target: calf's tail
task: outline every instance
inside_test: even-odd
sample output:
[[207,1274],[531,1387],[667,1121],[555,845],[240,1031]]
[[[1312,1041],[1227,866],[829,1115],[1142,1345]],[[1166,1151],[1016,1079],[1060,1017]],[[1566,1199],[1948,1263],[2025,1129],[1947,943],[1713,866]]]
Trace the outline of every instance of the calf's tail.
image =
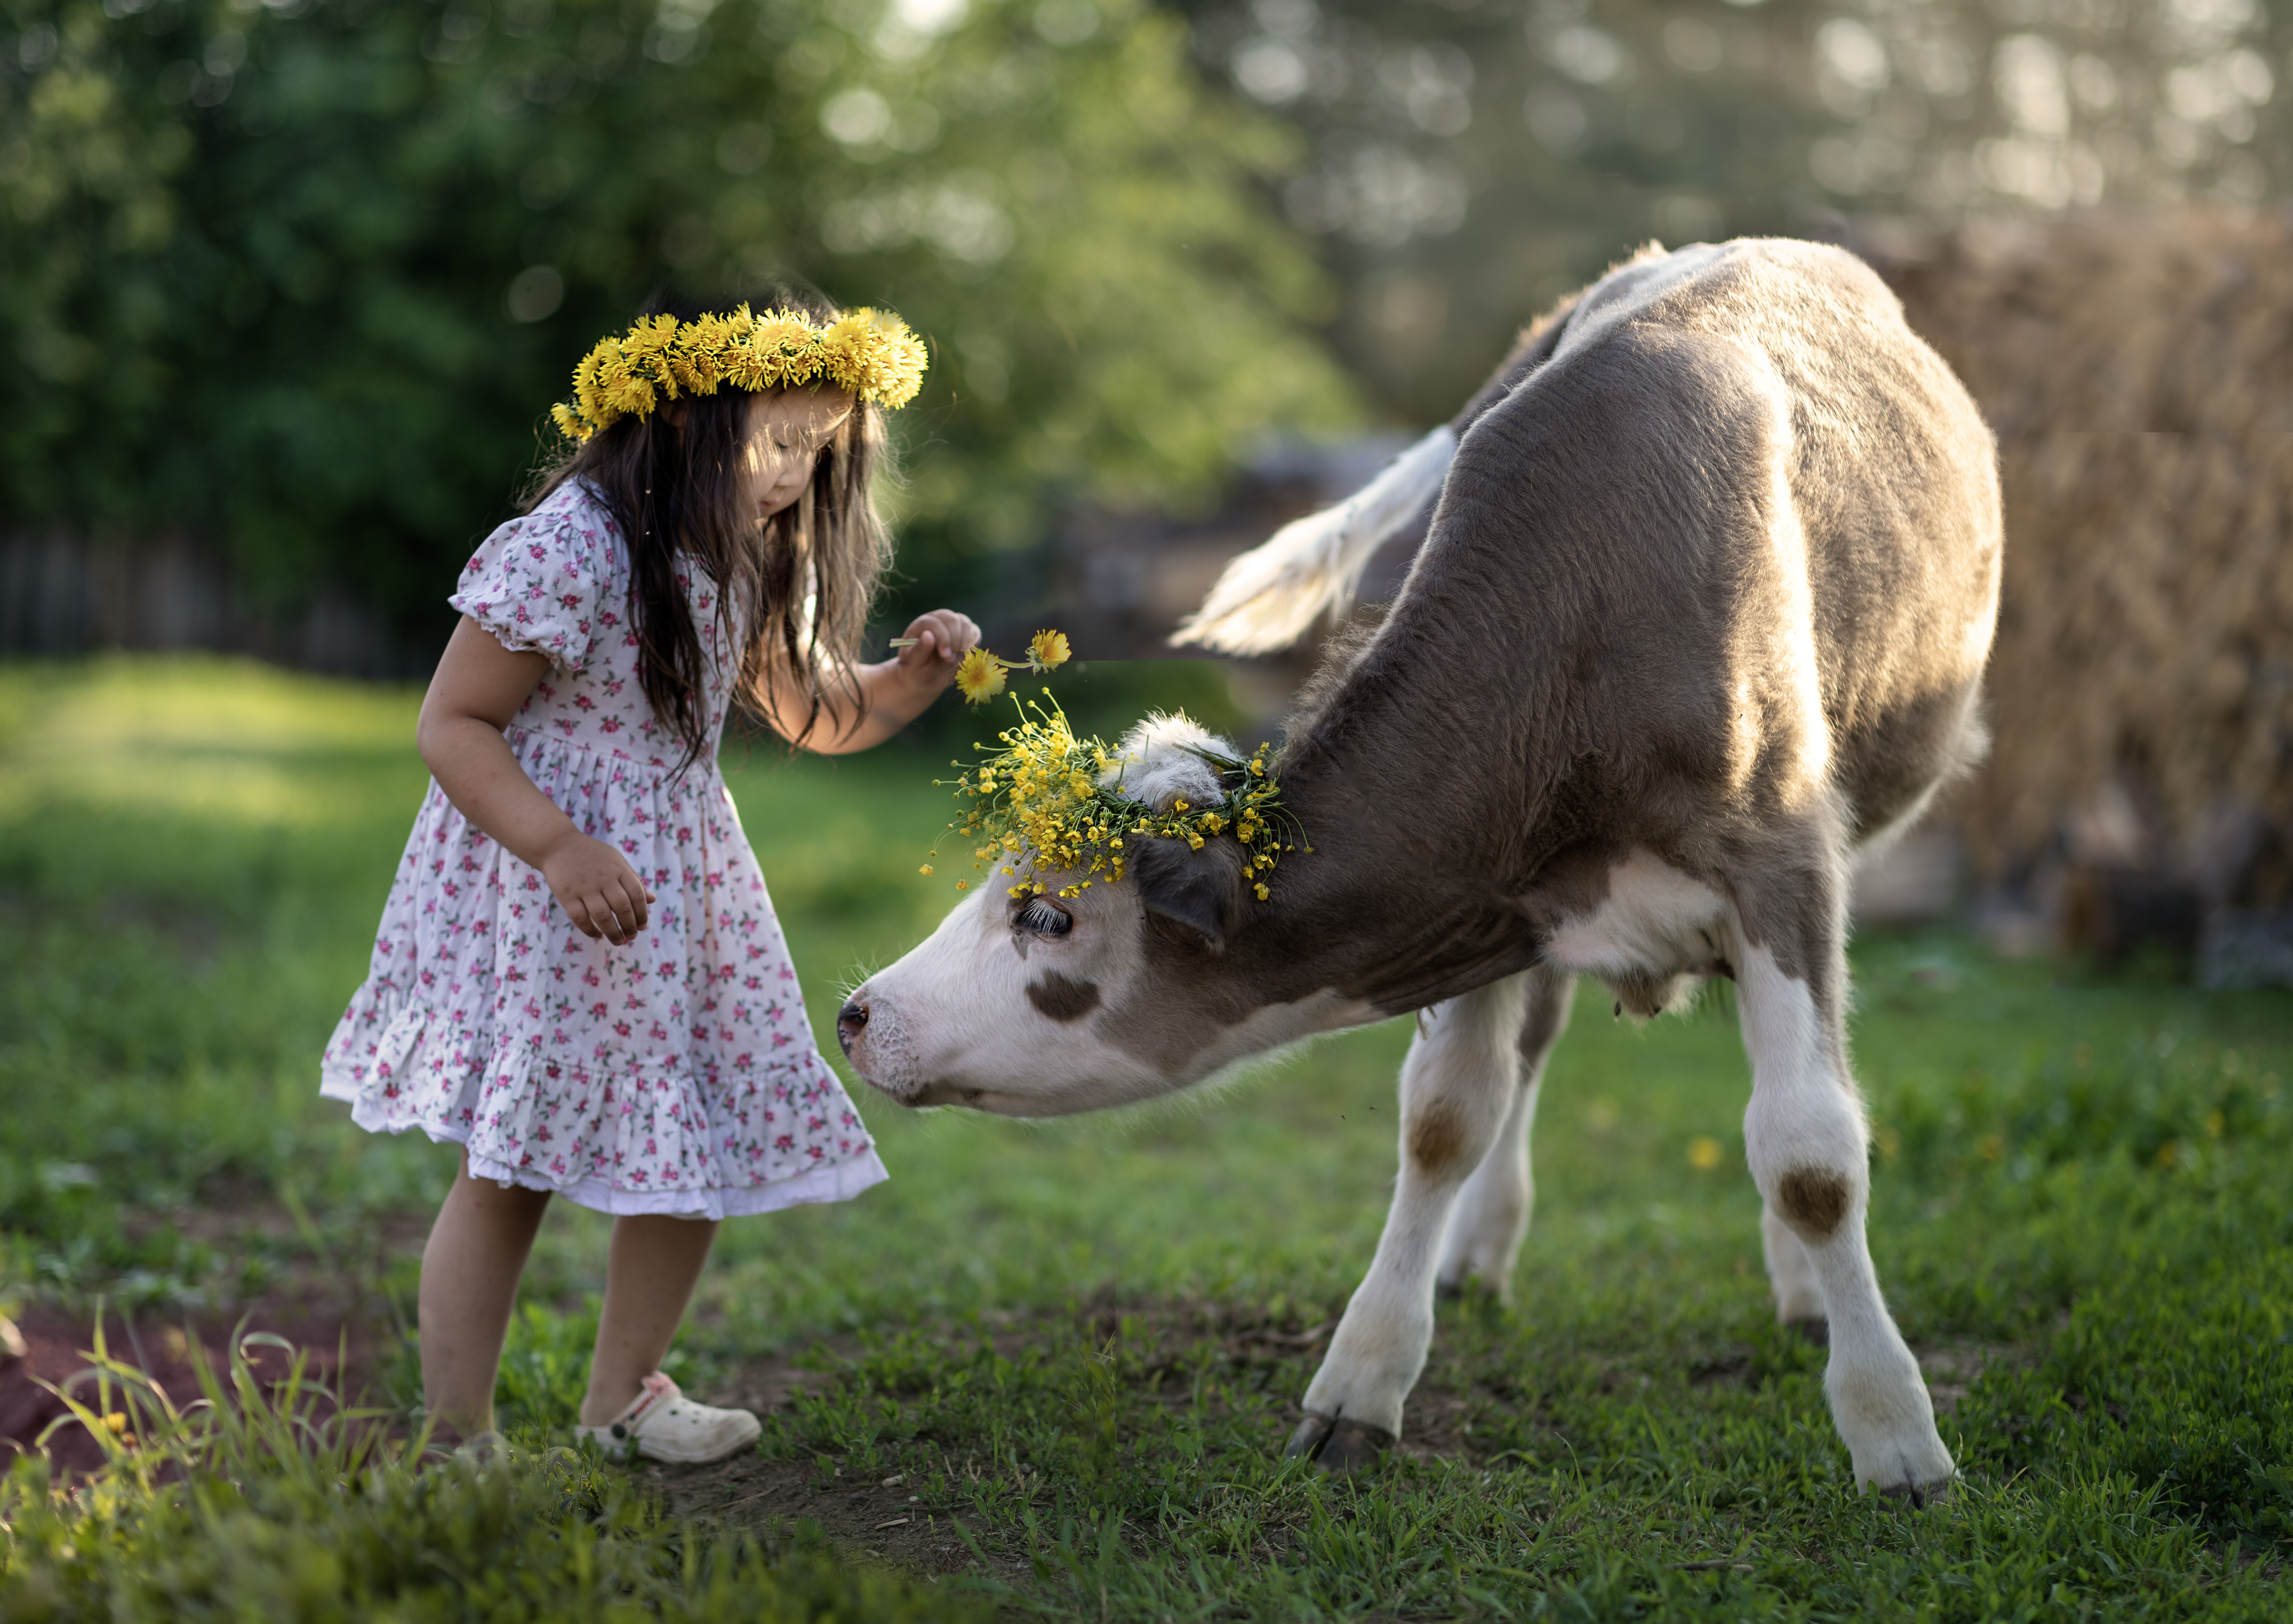
[[1263,544],[1231,561],[1199,609],[1184,621],[1171,641],[1236,655],[1268,653],[1292,646],[1325,610],[1343,613],[1379,545],[1414,517],[1438,493],[1458,444],[1456,432],[1444,424],[1404,451],[1366,486],[1334,506],[1290,522]]

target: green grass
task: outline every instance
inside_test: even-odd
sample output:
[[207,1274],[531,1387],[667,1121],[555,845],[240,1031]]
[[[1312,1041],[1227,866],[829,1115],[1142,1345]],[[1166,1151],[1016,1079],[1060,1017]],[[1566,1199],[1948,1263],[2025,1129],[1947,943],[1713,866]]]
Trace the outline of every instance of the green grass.
[[500,1624],[662,1618],[718,1624],[846,1620],[944,1620],[979,1612],[897,1575],[855,1566],[804,1531],[763,1539],[677,1520],[595,1456],[561,1448],[482,1463],[423,1457],[422,1440],[394,1437],[295,1367],[276,1385],[261,1378],[241,1344],[220,1372],[199,1363],[200,1404],[179,1408],[126,1361],[105,1356],[100,1336],[93,1356],[105,1379],[73,1404],[77,1418],[101,1434],[107,1413],[123,1422],[103,1478],[70,1498],[57,1492],[43,1460],[20,1459],[0,1483],[0,1616],[18,1624],[83,1618],[157,1624],[193,1617],[421,1620],[482,1618]]
[[[1853,1496],[1820,1394],[1821,1356],[1770,1324],[1739,1134],[1747,1075],[1724,994],[1687,1018],[1633,1029],[1588,991],[1552,1067],[1535,1147],[1540,1206],[1510,1311],[1483,1301],[1446,1307],[1410,1430],[1432,1444],[1365,1483],[1328,1483],[1276,1459],[1316,1357],[1293,1339],[1338,1312],[1373,1248],[1393,1169],[1393,1086],[1406,1022],[1346,1035],[1207,1097],[1112,1118],[1042,1124],[906,1113],[855,1093],[895,1177],[857,1201],[726,1225],[677,1368],[703,1389],[768,1361],[807,1366],[813,1393],[774,1420],[756,1466],[843,1485],[905,1474],[924,1515],[960,1520],[980,1544],[969,1586],[1013,1614],[1055,1617],[2284,1618],[2293,1532],[2293,1006],[2283,993],[2211,994],[2056,964],[2002,962],[1944,933],[1858,944],[1857,1063],[1877,1123],[1871,1245],[1900,1322],[1957,1402],[1942,1426],[1967,1475],[1949,1504],[1911,1517]],[[320,1258],[403,1296],[412,1259],[376,1239],[415,1225],[451,1171],[450,1151],[359,1135],[314,1094],[315,1057],[363,966],[385,887],[425,780],[409,745],[416,697],[200,660],[0,668],[0,1297],[226,1305]],[[914,870],[944,815],[928,780],[961,739],[958,720],[920,747],[830,763],[734,749],[729,775],[790,936],[816,1023],[831,1017],[842,985],[916,941],[953,896]],[[503,1410],[537,1447],[571,1419],[605,1228],[590,1215],[562,1211],[547,1228],[504,1374]],[[1158,695],[1216,705],[1203,672],[1098,672],[1073,707],[1104,728]],[[1691,1166],[1689,1144],[1708,1135],[1724,1147],[1718,1169]],[[290,1213],[233,1230],[214,1209]],[[686,1537],[657,1515],[645,1540]]]

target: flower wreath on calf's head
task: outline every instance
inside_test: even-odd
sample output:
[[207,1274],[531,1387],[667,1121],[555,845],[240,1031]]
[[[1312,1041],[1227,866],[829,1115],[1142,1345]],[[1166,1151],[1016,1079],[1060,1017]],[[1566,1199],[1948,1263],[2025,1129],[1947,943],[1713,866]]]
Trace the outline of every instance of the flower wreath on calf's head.
[[669,313],[639,318],[623,336],[604,338],[579,363],[573,376],[574,402],[553,407],[552,416],[562,433],[579,443],[626,416],[645,417],[664,400],[713,393],[725,384],[753,392],[827,382],[892,409],[905,405],[917,395],[928,362],[925,344],[896,315],[865,308],[854,309],[824,326],[784,308],[755,314],[745,303],[729,313],[709,313],[684,322]]
[[[1203,746],[1182,746],[1210,768],[1219,787],[1215,798],[1197,806],[1181,796],[1162,809],[1128,794],[1123,780],[1133,760],[1096,738],[1078,736],[1047,688],[1043,703],[1018,704],[1019,723],[998,735],[1001,747],[977,763],[952,763],[964,772],[952,786],[962,809],[948,831],[981,843],[974,848],[975,869],[999,867],[1013,895],[1044,892],[1031,871],[1045,869],[1079,874],[1055,894],[1071,900],[1095,884],[1120,882],[1127,869],[1126,842],[1132,838],[1174,837],[1200,851],[1207,839],[1230,832],[1243,847],[1246,877],[1260,901],[1269,897],[1268,880],[1284,853],[1312,849],[1281,804],[1279,785],[1268,765],[1266,744],[1244,760]],[[980,680],[960,683],[966,698],[978,704],[1004,688],[1003,671],[1022,666],[976,649],[964,661]],[[1025,668],[1044,672],[1068,658],[1068,642],[1062,633],[1042,632],[1033,642]],[[1029,876],[1018,873],[1032,852]]]

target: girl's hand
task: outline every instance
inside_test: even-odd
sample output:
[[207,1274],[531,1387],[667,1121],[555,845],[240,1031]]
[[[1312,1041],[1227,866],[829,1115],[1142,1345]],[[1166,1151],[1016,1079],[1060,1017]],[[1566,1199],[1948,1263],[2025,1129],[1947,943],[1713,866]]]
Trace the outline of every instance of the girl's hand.
[[654,897],[619,851],[605,843],[571,830],[550,847],[539,866],[554,895],[577,927],[588,936],[621,946],[630,941],[648,924],[648,904]]
[[951,684],[961,656],[981,642],[981,630],[971,618],[955,610],[935,610],[913,620],[902,635],[910,644],[898,650],[887,675],[928,700]]
[[817,721],[807,733],[803,684],[777,677],[769,665],[763,696],[766,714],[777,731],[817,754],[839,755],[873,747],[914,720],[952,683],[961,657],[981,642],[981,630],[968,617],[952,610],[936,610],[911,621],[890,659],[846,670],[864,692],[864,703],[855,706],[844,684],[831,684],[822,702]]

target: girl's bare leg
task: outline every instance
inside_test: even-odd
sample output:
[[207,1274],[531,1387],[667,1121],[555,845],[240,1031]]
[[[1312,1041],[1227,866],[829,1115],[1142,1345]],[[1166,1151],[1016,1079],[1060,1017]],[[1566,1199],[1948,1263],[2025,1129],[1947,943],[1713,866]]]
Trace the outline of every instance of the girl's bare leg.
[[470,1177],[466,1153],[424,1250],[417,1300],[420,1353],[425,1406],[448,1442],[492,1429],[492,1402],[501,1354],[518,1283],[549,1199],[547,1193]]
[[643,1378],[660,1368],[711,1248],[717,1225],[716,1222],[657,1215],[617,1217],[613,1229],[605,1293],[589,1384],[579,1417],[582,1426],[602,1426],[620,1414],[638,1396]]

